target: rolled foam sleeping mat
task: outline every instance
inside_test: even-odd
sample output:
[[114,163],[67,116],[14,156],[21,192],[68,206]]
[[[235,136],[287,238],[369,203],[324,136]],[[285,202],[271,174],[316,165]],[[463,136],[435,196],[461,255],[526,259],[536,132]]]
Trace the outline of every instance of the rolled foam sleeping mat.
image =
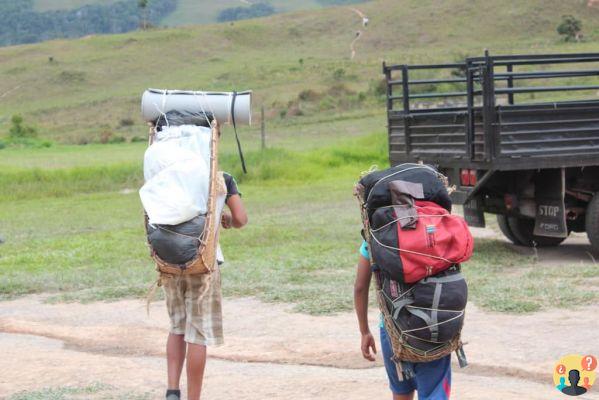
[[[231,112],[234,108],[235,124],[251,124],[251,91],[238,92],[235,96],[233,92],[211,92],[155,89],[149,89],[144,92],[142,98],[141,109],[143,118],[148,122],[154,122],[162,115],[171,111],[177,111],[193,113],[199,113],[214,114],[214,116],[220,123],[228,123],[232,122],[232,116]],[[234,107],[231,106],[234,100]]]

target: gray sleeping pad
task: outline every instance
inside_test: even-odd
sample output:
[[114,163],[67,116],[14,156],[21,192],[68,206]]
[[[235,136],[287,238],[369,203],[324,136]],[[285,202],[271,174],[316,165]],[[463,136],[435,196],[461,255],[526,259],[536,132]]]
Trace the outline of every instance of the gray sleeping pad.
[[148,240],[153,249],[160,258],[168,263],[181,265],[193,260],[197,255],[199,244],[199,238],[204,229],[206,218],[205,216],[199,216],[191,220],[178,225],[148,225]]

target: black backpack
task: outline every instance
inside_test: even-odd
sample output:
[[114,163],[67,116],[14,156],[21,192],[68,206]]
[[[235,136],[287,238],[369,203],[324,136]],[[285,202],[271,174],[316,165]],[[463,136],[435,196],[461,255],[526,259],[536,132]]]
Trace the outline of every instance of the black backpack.
[[384,304],[395,328],[404,343],[409,346],[415,351],[425,354],[432,355],[443,349],[457,337],[459,337],[463,325],[468,292],[466,282],[457,265],[445,271],[432,277],[426,278],[412,285],[401,284],[391,279],[384,273],[379,274],[381,281],[381,295],[384,300]]
[[[406,378],[410,378],[410,371],[404,368],[402,361],[417,362],[429,362],[443,357],[456,350],[461,367],[466,365],[460,335],[463,324],[468,292],[467,285],[460,271],[460,265],[455,265],[440,273],[410,284],[394,280],[386,269],[373,263],[372,268],[376,278],[379,305],[383,315],[386,329],[394,352],[394,360]],[[445,177],[432,166],[408,163],[396,166],[383,171],[372,172],[361,179],[356,189],[356,194],[361,202],[365,239],[370,242],[371,223],[376,224],[375,211],[394,205],[389,183],[395,181],[404,181],[402,185],[409,190],[412,183],[419,186],[410,196],[417,200],[433,202],[450,212],[453,204],[447,190]]]

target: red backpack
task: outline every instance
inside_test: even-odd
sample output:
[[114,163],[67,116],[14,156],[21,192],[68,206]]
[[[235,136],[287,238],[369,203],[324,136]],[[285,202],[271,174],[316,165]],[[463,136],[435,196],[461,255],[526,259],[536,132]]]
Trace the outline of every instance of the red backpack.
[[432,202],[426,201],[416,201],[412,204],[402,204],[378,208],[373,214],[370,223],[370,246],[374,262],[380,269],[388,273],[391,279],[400,282],[413,283],[446,270],[452,266],[466,261],[473,255],[473,238],[464,219],[458,216],[450,214],[446,209]]

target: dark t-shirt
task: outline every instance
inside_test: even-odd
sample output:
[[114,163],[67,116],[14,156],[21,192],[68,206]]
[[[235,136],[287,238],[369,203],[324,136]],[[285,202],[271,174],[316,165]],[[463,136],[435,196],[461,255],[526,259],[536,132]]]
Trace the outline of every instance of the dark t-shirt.
[[237,183],[234,177],[228,173],[224,172],[223,171],[223,175],[227,189],[227,193],[226,200],[227,202],[231,196],[236,195],[242,195],[238,188]]

